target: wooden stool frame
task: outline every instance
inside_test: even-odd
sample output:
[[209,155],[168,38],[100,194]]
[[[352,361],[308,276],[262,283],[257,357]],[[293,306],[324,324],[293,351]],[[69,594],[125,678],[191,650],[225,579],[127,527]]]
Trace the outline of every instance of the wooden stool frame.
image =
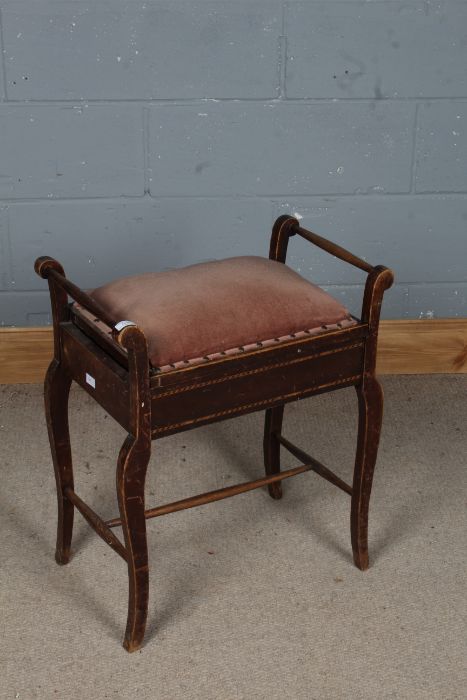
[[[351,538],[354,562],[362,571],[368,568],[368,508],[382,420],[383,392],[375,376],[378,327],[383,293],[393,282],[393,273],[384,266],[374,267],[335,244],[301,227],[296,218],[284,215],[274,223],[269,258],[285,263],[289,238],[298,235],[331,254],[368,273],[364,292],[361,319],[355,326],[297,339],[192,366],[161,372],[150,367],[145,335],[133,322],[113,318],[87,294],[67,279],[59,262],[47,256],[38,258],[34,268],[41,277],[48,280],[51,298],[54,335],[54,356],[45,378],[45,410],[57,486],[58,514],[56,561],[65,565],[69,560],[75,507],[99,536],[128,563],[129,597],[127,625],[123,645],[130,652],[137,650],[143,642],[148,609],[149,577],[146,519],[229,497],[266,485],[272,498],[282,497],[281,481],[311,469],[351,496]],[[265,476],[254,481],[231,486],[147,510],[145,504],[145,477],[153,440],[202,425],[265,409],[264,454]],[[68,397],[72,379],[104,408],[128,433],[119,453],[116,478],[120,517],[105,522],[78,496],[74,489],[68,421]],[[347,386],[354,386],[358,395],[359,422],[353,485],[349,486],[319,462],[289,442],[281,433],[284,405],[289,402]],[[68,296],[113,330],[110,335],[100,332],[96,325],[77,314]],[[302,465],[285,471],[280,470],[280,446],[302,461]],[[111,529],[122,525],[124,545]]]

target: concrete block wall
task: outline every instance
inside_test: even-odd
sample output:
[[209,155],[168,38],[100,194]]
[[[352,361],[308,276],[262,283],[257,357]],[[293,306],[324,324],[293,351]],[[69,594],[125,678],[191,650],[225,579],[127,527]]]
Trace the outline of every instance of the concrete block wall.
[[[46,287],[32,272],[34,257],[47,253],[59,258],[71,279],[88,288],[120,275],[168,268],[231,255],[267,254],[271,223],[282,212],[297,213],[305,226],[332,239],[373,262],[393,266],[398,282],[386,297],[385,318],[424,318],[467,315],[467,1],[343,0],[145,0],[0,0],[1,43],[0,102],[0,321],[2,325],[41,325],[51,322]],[[329,289],[358,314],[362,291],[362,274],[295,239],[290,246],[290,263],[303,274]]]

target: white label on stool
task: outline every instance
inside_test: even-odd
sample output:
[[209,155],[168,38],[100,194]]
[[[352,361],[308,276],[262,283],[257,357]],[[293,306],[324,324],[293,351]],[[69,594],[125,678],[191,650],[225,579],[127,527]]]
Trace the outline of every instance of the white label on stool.
[[93,388],[95,388],[96,385],[95,378],[90,375],[91,374],[86,373],[86,383],[87,383]]

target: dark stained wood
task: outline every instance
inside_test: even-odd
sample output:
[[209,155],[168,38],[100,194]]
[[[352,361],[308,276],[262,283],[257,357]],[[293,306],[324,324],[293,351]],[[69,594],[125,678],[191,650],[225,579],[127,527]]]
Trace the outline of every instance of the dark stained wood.
[[61,324],[62,362],[73,379],[109,413],[115,420],[127,430],[129,430],[131,419],[129,401],[130,394],[129,375],[111,356],[107,354],[76,327],[70,323]]
[[[381,388],[375,377],[375,368],[380,311],[384,291],[393,283],[393,272],[382,266],[374,267],[341,247],[301,227],[293,216],[281,216],[274,225],[270,245],[270,258],[285,263],[289,238],[298,235],[331,254],[368,273],[363,300],[361,320],[352,328],[341,328],[305,338],[294,338],[277,346],[261,347],[233,356],[227,356],[195,366],[191,365],[161,373],[150,366],[144,333],[133,324],[122,326],[119,319],[112,318],[84,292],[66,278],[61,264],[49,257],[38,258],[35,268],[38,274],[48,280],[52,303],[55,352],[45,382],[46,414],[57,486],[58,510],[57,561],[65,564],[69,560],[74,506],[79,509],[98,533],[127,560],[129,581],[128,612],[124,646],[129,652],[140,648],[143,640],[148,609],[149,577],[146,519],[229,497],[266,485],[272,498],[281,498],[281,480],[311,469],[351,495],[351,538],[355,564],[362,570],[368,567],[368,516],[371,488],[381,426],[383,398]],[[146,473],[153,439],[257,410],[265,410],[264,449],[265,477],[146,510],[144,491]],[[104,523],[74,492],[67,415],[68,393],[72,379],[79,384],[129,433],[120,451],[117,466],[117,493],[120,517]],[[319,462],[281,436],[285,403],[347,386],[355,386],[358,395],[359,423],[353,485],[349,486]],[[302,466],[280,472],[280,445],[303,462]],[[67,302],[70,296],[96,317],[86,318]],[[122,524],[125,547],[112,534],[109,528]],[[96,325],[95,318],[109,326],[105,333]],[[93,375],[95,387],[86,382],[86,373]]]
[[380,435],[383,411],[383,391],[378,381],[373,377],[367,377],[360,386],[356,387],[358,399],[359,417],[357,447],[352,491],[351,510],[351,538],[354,562],[359,569],[366,570],[369,566],[368,543],[368,522],[369,504]]
[[130,420],[129,433],[120,451],[117,468],[117,492],[120,514],[128,559],[129,593],[127,624],[123,644],[127,651],[132,652],[140,648],[143,641],[147,617],[149,593],[149,569],[145,512],[145,484],[146,472],[151,452],[151,405],[149,385],[149,365],[147,345],[144,335],[136,326],[126,326],[117,336],[117,341],[128,351],[130,393],[129,398],[129,408]]
[[379,328],[380,313],[384,292],[391,287],[394,280],[393,272],[384,266],[376,266],[368,276],[365,287],[364,296],[362,307],[362,322],[367,325],[369,331],[365,346],[364,374],[369,375],[374,375],[376,366],[377,341]]
[[323,250],[344,261],[368,273],[372,273],[373,266],[364,260],[356,256],[340,246],[300,226],[297,221],[295,229],[295,233],[312,243]]
[[285,263],[289,239],[292,236],[296,234],[296,228],[298,224],[298,220],[290,215],[281,215],[275,222],[273,226],[270,244],[269,257],[270,259]]
[[[278,437],[281,432],[284,410],[284,404],[270,408],[265,411],[265,420],[263,444],[264,463],[266,475],[274,475],[280,473],[280,444]],[[282,498],[282,483],[280,481],[268,484],[269,495],[276,500]]]
[[[264,464],[266,475],[280,473],[280,444],[277,437],[281,433],[284,411],[284,403],[267,409],[266,408],[263,443]],[[269,259],[284,263],[286,259],[289,238],[295,234],[295,228],[298,222],[296,218],[286,215],[282,215],[276,219],[272,229],[269,254]],[[282,498],[282,482],[268,484],[269,495],[276,500]]]
[[74,325],[80,329],[101,348],[120,365],[128,371],[128,359],[126,351],[115,341],[111,333],[111,328],[104,326],[106,332],[95,322],[85,318],[75,304],[70,305],[70,316]]
[[331,483],[350,495],[352,495],[352,488],[316,459],[312,457],[302,450],[294,445],[280,434],[278,437],[278,442],[294,456],[298,459],[307,463],[313,471]]
[[69,295],[76,301],[102,321],[112,327],[119,321],[124,319],[113,319],[102,306],[77,286],[65,277],[62,266],[53,259],[45,256],[36,261],[35,269],[41,277],[48,279],[56,287],[60,289],[62,294]]
[[62,265],[57,261],[46,256],[42,256],[36,260],[34,268],[37,274],[48,281],[51,303],[52,314],[54,334],[54,358],[59,364],[61,357],[60,324],[69,319],[69,312],[67,295],[63,288],[58,285],[51,275],[54,273],[64,277],[64,271]]
[[67,488],[74,489],[73,472],[68,420],[68,401],[71,382],[71,378],[62,367],[57,359],[54,359],[50,365],[46,375],[44,388],[45,408],[46,419],[56,482],[58,507],[57,535],[55,556],[57,563],[64,564],[69,563],[70,555],[74,515],[74,508],[66,493]]
[[[310,464],[305,464],[270,476],[208,492],[159,506],[145,511],[145,518],[148,519],[183,510],[232,497],[259,488],[263,486],[272,484],[308,471],[313,468]],[[115,518],[104,523],[110,528],[122,525],[121,518]]]
[[282,404],[319,393],[357,384],[360,380],[364,349],[362,342],[320,352],[315,355],[301,353],[298,346],[294,356],[285,361],[281,361],[250,370],[208,380],[200,384],[152,392],[152,433],[154,438],[190,429],[195,427]]
[[65,488],[65,494],[69,501],[75,506],[98,535],[127,562],[127,553],[125,548],[103,520],[74,492],[72,488]]
[[358,400],[359,418],[356,457],[355,462],[351,508],[351,535],[354,563],[362,570],[366,570],[369,565],[368,542],[368,522],[369,504],[381,430],[383,410],[383,391],[375,376],[378,333],[381,307],[384,291],[392,285],[394,279],[392,271],[382,266],[376,266],[368,276],[365,288],[362,310],[362,320],[369,326],[369,334],[366,341],[361,382],[356,387]]
[[[45,413],[54,469],[57,491],[58,511],[57,534],[55,558],[58,564],[67,564],[70,556],[74,514],[74,507],[65,494],[67,488],[73,488],[73,472],[68,420],[68,399],[72,379],[62,361],[61,324],[67,322],[69,315],[66,293],[50,279],[48,281],[50,294],[54,333],[54,357],[47,371],[44,384]],[[36,259],[35,271],[46,280],[52,271],[64,275],[63,267],[56,261],[46,256]]]
[[363,348],[364,342],[368,336],[369,330],[367,324],[359,324],[348,328],[324,331],[318,335],[312,335],[302,338],[295,338],[280,344],[256,349],[204,363],[161,373],[151,373],[151,386],[155,391],[160,389],[162,394],[166,389],[173,388],[184,392],[186,386],[196,385],[201,388],[206,381],[228,379],[237,374],[252,371],[265,374],[270,366],[295,360],[299,357],[314,356],[351,345],[360,344]]

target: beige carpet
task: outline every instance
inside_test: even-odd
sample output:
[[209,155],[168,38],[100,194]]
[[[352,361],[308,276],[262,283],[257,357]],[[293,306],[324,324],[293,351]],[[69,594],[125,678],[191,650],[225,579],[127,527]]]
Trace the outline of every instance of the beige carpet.
[[[263,490],[148,522],[152,572],[149,628],[144,650],[129,656],[120,645],[125,622],[127,587],[125,563],[92,532],[77,513],[72,562],[64,568],[54,564],[55,489],[43,417],[41,386],[3,387],[0,392],[1,480],[1,543],[0,698],[80,700],[112,698],[232,700],[237,699],[450,699],[467,697],[465,612],[466,566],[467,376],[385,378],[386,414],[370,514],[370,571],[361,574],[350,562],[349,497],[310,472],[284,483],[285,498],[275,503]],[[262,415],[256,414],[155,442],[148,482],[148,506],[262,475]],[[117,514],[114,492],[114,464],[124,432],[78,389],[70,401],[77,491],[106,518]],[[350,480],[356,423],[355,392],[346,389],[287,407],[284,434]],[[292,457],[284,455],[284,467],[295,464]]]

